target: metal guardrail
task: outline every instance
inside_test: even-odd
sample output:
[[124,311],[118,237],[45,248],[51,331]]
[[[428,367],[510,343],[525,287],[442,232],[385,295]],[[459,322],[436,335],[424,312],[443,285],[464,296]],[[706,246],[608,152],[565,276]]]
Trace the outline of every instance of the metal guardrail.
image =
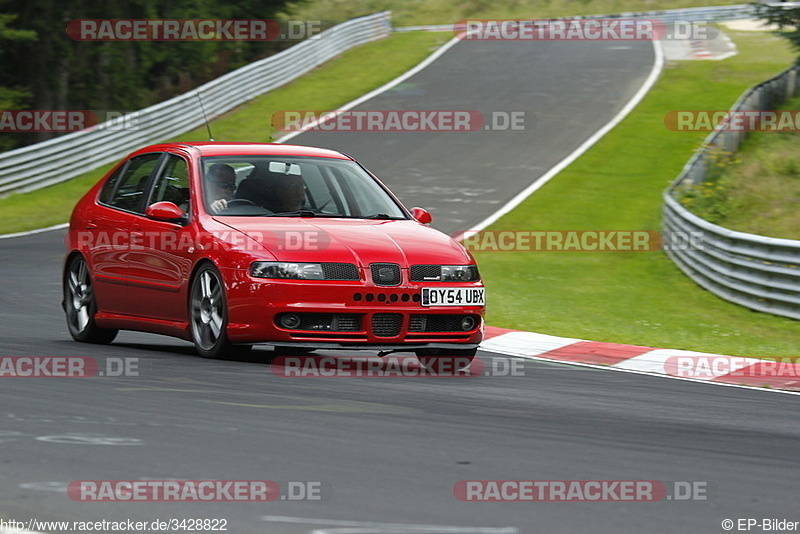
[[[705,179],[711,155],[736,152],[746,132],[718,128],[708,136],[703,147],[696,152],[678,177],[663,194],[663,235],[665,243],[686,243],[685,236],[694,235],[699,246],[678,246],[666,252],[684,273],[701,286],[722,298],[754,310],[800,319],[800,241],[774,238],[733,231],[711,223],[688,211],[675,197],[682,189],[697,185]],[[737,111],[771,110],[800,92],[798,77],[800,66],[795,66],[747,91],[730,110]]]
[[[70,179],[100,166],[117,160],[137,148],[179,135],[203,124],[204,120],[197,93],[201,94],[204,108],[210,119],[262,94],[295,79],[335,56],[355,46],[386,36],[391,33],[390,12],[386,11],[340,24],[277,54],[252,63],[205,84],[192,91],[136,112],[136,128],[126,128],[118,121],[110,121],[91,128],[0,154],[0,196],[15,192],[27,192]],[[269,123],[269,117],[265,117],[265,129]]]

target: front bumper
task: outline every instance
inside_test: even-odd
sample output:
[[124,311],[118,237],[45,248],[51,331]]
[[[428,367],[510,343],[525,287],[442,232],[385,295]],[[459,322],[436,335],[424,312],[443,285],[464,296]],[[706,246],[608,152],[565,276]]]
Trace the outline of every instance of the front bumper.
[[[285,281],[257,279],[232,271],[226,281],[229,314],[228,337],[232,342],[276,344],[310,348],[355,349],[361,348],[383,350],[430,348],[452,348],[467,349],[476,347],[483,338],[485,308],[478,306],[422,306],[420,299],[422,284],[406,284],[390,287],[367,285],[362,282],[342,281]],[[281,325],[281,318],[286,314],[293,314],[303,318],[301,327],[291,329]],[[473,324],[469,329],[460,328],[461,319],[468,316],[472,318]],[[481,282],[457,284],[464,287],[482,287]],[[337,320],[329,320],[331,316],[336,316]]]

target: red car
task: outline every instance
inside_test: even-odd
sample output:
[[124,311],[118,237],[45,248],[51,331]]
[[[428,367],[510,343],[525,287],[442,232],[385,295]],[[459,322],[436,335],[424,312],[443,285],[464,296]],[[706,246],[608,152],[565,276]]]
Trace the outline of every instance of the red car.
[[484,290],[473,256],[454,239],[426,225],[432,218],[423,208],[406,209],[380,181],[350,157],[332,150],[279,144],[211,143],[163,143],[138,150],[116,166],[78,202],[71,217],[63,279],[64,307],[70,332],[75,341],[110,344],[120,329],[164,334],[192,341],[200,355],[213,358],[238,354],[258,343],[272,345],[288,353],[325,349],[369,349],[377,351],[413,351],[425,365],[433,358],[457,356],[471,361],[483,336]]

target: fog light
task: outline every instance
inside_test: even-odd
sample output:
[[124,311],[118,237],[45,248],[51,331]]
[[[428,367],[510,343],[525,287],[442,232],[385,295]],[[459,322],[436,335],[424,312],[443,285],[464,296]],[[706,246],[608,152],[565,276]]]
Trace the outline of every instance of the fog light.
[[461,321],[461,326],[462,330],[467,331],[472,330],[475,326],[476,323],[474,317],[470,316],[464,316]]
[[300,317],[296,314],[288,313],[281,316],[280,321],[281,326],[287,329],[295,329],[300,326],[301,321]]

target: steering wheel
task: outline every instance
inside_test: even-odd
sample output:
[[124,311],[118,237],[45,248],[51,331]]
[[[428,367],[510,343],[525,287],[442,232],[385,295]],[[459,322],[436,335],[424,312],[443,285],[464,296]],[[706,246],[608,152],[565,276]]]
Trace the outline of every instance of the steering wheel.
[[235,207],[236,206],[240,206],[255,205],[255,203],[248,199],[241,198],[232,199],[227,201],[227,208]]

